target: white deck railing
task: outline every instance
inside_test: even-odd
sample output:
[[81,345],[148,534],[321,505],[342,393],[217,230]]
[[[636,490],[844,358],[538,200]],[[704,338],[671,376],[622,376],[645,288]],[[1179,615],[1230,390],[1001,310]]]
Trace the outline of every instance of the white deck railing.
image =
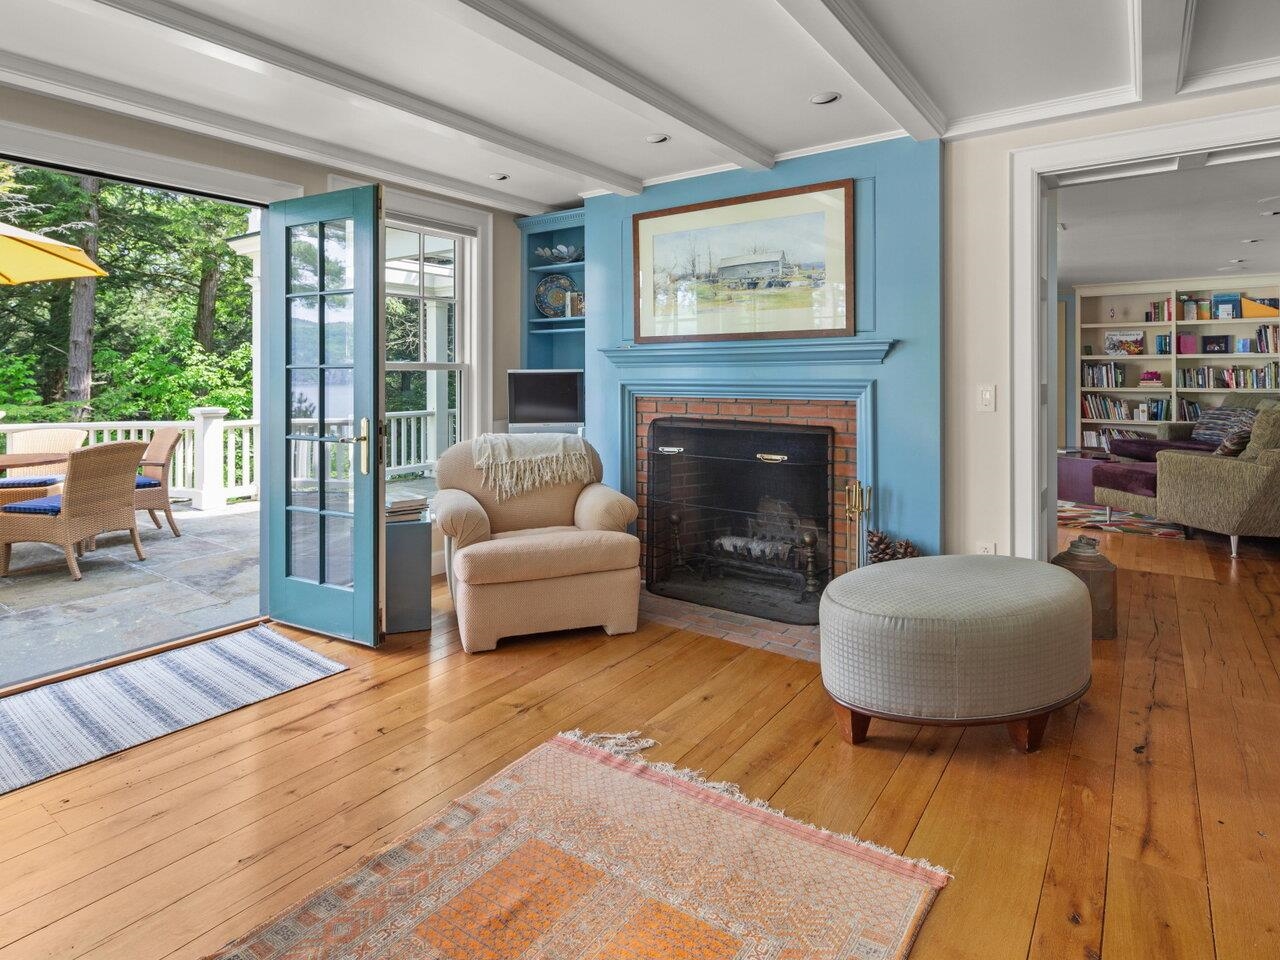
[[[229,498],[257,497],[261,465],[260,424],[255,420],[227,420],[225,408],[192,408],[192,421],[127,421],[71,423],[5,424],[0,420],[0,449],[7,449],[9,436],[22,431],[73,426],[88,431],[88,445],[129,440],[149,441],[157,428],[178,427],[183,433],[174,451],[170,477],[171,495],[180,499],[190,498],[195,509],[209,509],[224,505]],[[456,410],[450,410],[443,424],[437,424],[434,410],[388,413],[386,474],[392,477],[421,471],[433,476],[437,458],[456,436]],[[313,444],[295,444],[290,471],[294,479],[314,479],[317,473],[315,458],[305,450]],[[296,433],[313,433],[320,428],[316,420],[296,420],[291,424]],[[349,436],[351,424],[347,420],[341,433]]]

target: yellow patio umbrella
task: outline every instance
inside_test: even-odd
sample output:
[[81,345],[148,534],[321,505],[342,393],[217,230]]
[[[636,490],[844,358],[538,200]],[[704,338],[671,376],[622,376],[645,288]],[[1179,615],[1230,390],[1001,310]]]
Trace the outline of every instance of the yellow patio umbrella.
[[14,285],[42,281],[108,275],[79,247],[0,222],[0,285]]

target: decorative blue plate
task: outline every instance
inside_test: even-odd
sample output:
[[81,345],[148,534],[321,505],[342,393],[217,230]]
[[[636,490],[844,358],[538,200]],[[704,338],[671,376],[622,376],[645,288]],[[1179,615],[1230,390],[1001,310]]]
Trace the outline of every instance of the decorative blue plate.
[[534,292],[534,303],[539,312],[545,317],[565,317],[566,294],[579,290],[571,277],[561,274],[549,274],[538,283]]

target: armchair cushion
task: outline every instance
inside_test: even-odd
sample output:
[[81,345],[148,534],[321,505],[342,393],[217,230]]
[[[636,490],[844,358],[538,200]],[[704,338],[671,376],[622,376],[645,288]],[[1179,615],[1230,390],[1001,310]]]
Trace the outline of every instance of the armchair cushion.
[[1280,410],[1266,410],[1260,412],[1256,419],[1247,445],[1240,455],[1240,459],[1246,461],[1258,460],[1263,451],[1280,448]]
[[632,499],[598,482],[584,487],[576,502],[574,513],[575,526],[583,530],[596,530],[625,532],[627,528],[638,517],[638,506]]
[[457,580],[470,585],[534,581],[607,571],[638,568],[640,547],[638,539],[628,534],[609,531],[570,531],[496,539],[474,544],[459,551],[454,555],[453,568]]
[[1241,408],[1218,407],[1204,411],[1195,423],[1192,434],[1192,439],[1216,446],[1222,442],[1231,431],[1245,420],[1252,421],[1252,411]]
[[9,489],[35,487],[45,487],[59,484],[63,481],[63,476],[17,476],[0,479],[0,489]]
[[7,513],[29,514],[36,515],[56,516],[61,513],[62,505],[62,495],[57,495],[44,497],[21,501],[4,505],[0,510]]
[[157,488],[161,486],[161,481],[156,478],[139,475],[135,481],[135,488],[140,489]]
[[456,489],[442,489],[436,494],[431,503],[436,522],[443,534],[454,539],[454,548],[459,550],[470,545],[489,540],[491,536],[490,520],[483,507],[474,497],[464,491]]

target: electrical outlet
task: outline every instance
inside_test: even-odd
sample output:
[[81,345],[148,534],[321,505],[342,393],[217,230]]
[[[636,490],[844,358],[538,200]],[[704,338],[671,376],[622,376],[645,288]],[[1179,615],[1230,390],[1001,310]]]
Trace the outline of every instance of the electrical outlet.
[[980,555],[985,555],[992,556],[996,555],[996,548],[997,546],[995,541],[979,541],[976,545],[976,552]]
[[996,408],[996,385],[992,383],[980,383],[978,386],[978,392],[976,406],[978,412],[995,412]]

